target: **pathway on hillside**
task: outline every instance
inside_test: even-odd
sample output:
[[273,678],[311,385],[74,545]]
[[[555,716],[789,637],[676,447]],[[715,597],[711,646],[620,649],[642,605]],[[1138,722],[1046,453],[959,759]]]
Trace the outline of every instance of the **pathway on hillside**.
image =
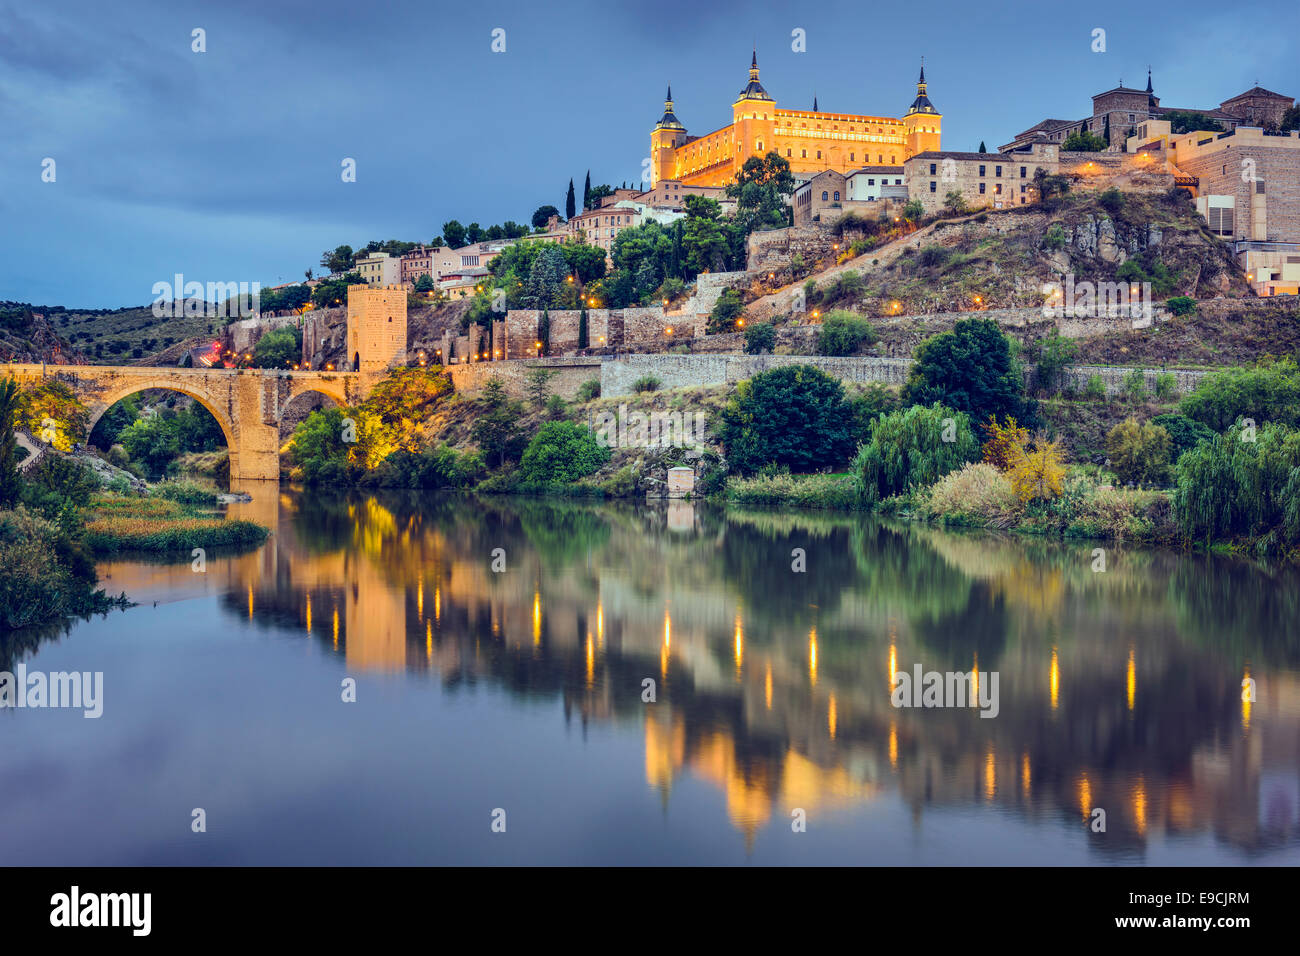
[[[861,255],[782,287],[749,303],[745,308],[744,315],[747,322],[764,321],[789,314],[792,295],[810,280],[815,280],[819,286],[845,272],[853,270],[861,273],[864,267],[881,268],[896,260],[905,248],[918,249],[933,236],[938,226],[950,227],[977,218],[979,212],[959,218],[939,220],[905,236],[900,237],[882,246],[869,250]],[[876,266],[870,267],[871,259],[879,260]]]

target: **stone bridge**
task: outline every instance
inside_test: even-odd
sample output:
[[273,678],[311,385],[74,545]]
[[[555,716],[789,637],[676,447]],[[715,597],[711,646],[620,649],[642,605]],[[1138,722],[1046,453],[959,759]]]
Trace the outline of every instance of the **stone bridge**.
[[5,365],[0,374],[15,377],[21,386],[51,380],[68,384],[88,409],[90,430],[105,412],[121,399],[147,389],[168,389],[192,397],[211,413],[223,431],[229,453],[231,479],[279,480],[279,424],[289,406],[305,394],[322,395],[336,405],[352,405],[361,401],[381,375],[353,372],[297,372],[250,369],[193,369],[127,366],[50,366],[31,364]]

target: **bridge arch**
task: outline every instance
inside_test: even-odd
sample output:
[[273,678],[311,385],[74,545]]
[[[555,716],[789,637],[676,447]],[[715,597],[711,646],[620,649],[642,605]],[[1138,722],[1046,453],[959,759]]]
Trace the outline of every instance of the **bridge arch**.
[[228,411],[222,409],[218,403],[200,387],[192,387],[178,381],[176,376],[165,376],[155,379],[146,379],[127,382],[100,395],[88,407],[87,437],[93,433],[95,426],[105,413],[120,401],[143,391],[160,390],[175,392],[193,399],[210,413],[222,432],[229,455],[232,474],[236,474],[238,448],[234,424]]

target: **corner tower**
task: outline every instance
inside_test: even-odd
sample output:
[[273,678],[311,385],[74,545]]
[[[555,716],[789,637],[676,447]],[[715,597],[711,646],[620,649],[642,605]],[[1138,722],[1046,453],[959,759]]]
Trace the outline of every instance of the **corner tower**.
[[937,151],[941,149],[941,115],[935,108],[928,97],[923,61],[917,86],[917,95],[903,119],[906,153],[908,157],[927,151]]
[[748,83],[733,104],[732,146],[733,174],[738,173],[746,160],[751,156],[761,156],[775,149],[776,103],[760,83],[755,49],[752,56]]
[[651,178],[650,187],[653,188],[661,179],[676,179],[675,158],[675,150],[685,142],[687,137],[687,129],[676,117],[673,111],[673,100],[669,84],[664,105],[664,113],[652,131],[651,137],[650,168]]

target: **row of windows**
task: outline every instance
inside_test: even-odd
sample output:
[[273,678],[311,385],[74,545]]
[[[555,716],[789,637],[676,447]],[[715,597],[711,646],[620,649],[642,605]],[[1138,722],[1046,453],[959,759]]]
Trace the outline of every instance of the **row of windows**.
[[[1003,175],[1003,165],[995,165],[994,177],[1000,177]],[[1027,178],[1027,166],[1019,166],[1019,178]],[[986,176],[986,164],[980,164],[978,168],[978,175],[982,177]],[[930,175],[937,175],[938,163],[930,163]]]

